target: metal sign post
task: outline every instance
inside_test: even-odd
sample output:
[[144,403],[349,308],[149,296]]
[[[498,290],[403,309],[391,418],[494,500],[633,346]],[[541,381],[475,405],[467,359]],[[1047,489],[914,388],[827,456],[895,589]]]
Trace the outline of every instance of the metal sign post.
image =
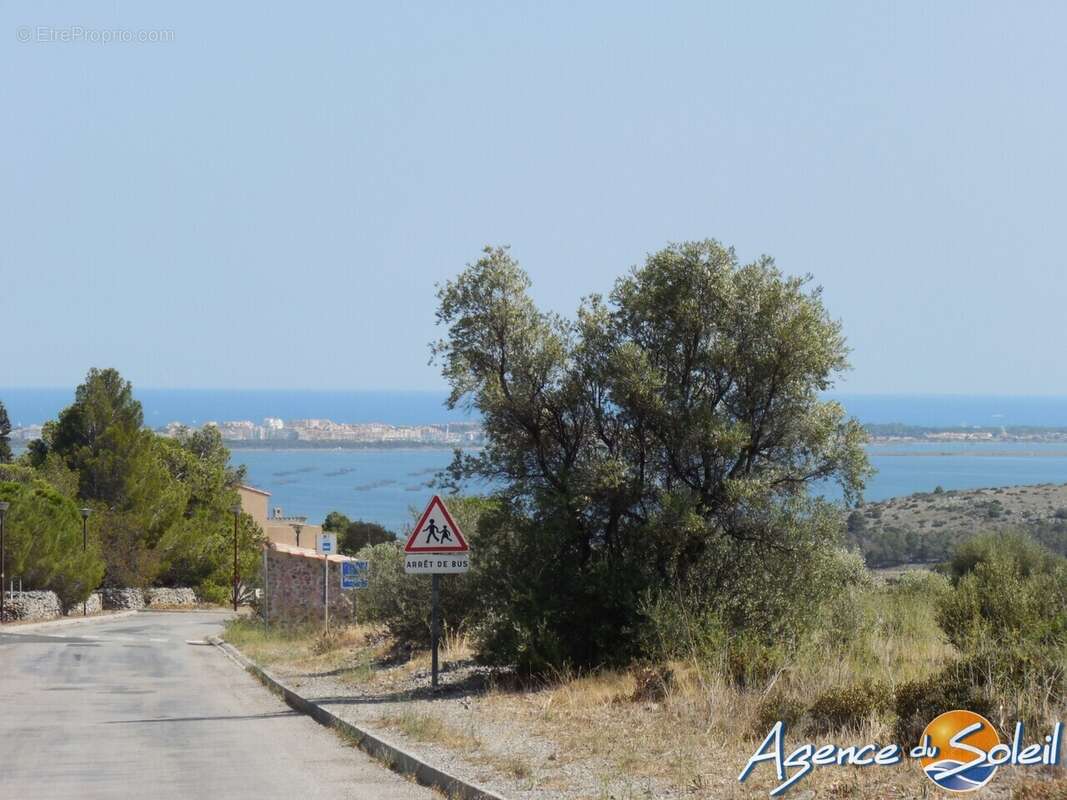
[[432,672],[431,685],[435,690],[438,686],[438,677],[439,669],[438,658],[439,636],[439,587],[440,575],[435,572],[432,576],[431,601],[432,605],[431,618]]
[[337,537],[335,533],[329,532],[324,532],[320,534],[316,544],[318,552],[322,553],[324,557],[323,590],[324,620],[324,627],[326,632],[328,632],[329,615],[328,610],[329,595],[328,591],[329,577],[329,555],[337,553]]
[[436,690],[439,684],[440,602],[440,575],[464,573],[469,570],[469,545],[439,496],[434,495],[405,544],[405,573],[410,574],[431,574],[431,686]]
[[324,554],[323,598],[324,610],[324,629],[328,634],[329,616],[328,610],[329,596],[328,588],[329,580],[328,574],[329,568],[329,556]]

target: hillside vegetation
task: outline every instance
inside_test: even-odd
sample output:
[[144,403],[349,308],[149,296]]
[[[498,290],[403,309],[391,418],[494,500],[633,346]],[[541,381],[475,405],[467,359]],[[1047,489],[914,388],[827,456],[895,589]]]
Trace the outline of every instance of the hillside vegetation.
[[959,490],[936,490],[866,504],[850,513],[847,518],[848,539],[861,551],[868,566],[878,568],[918,563],[934,563],[946,560],[957,545],[983,532],[1008,531],[1023,531],[1055,552],[1067,556],[1067,485],[1045,484],[1041,485]]

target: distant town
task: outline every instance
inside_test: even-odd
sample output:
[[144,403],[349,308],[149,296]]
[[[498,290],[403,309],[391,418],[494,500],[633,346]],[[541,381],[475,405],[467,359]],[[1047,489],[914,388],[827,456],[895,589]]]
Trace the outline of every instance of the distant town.
[[[285,420],[268,416],[259,423],[248,420],[208,421],[200,425],[188,425],[175,421],[154,429],[158,434],[174,437],[182,428],[216,427],[227,444],[236,447],[355,447],[389,447],[406,446],[456,448],[479,447],[484,444],[484,432],[479,422],[468,422],[410,425],[393,425],[379,422],[359,423],[343,423],[321,418]],[[1052,442],[1067,443],[1067,428],[1034,426],[1007,426],[939,428],[890,423],[864,425],[871,444],[919,442]],[[34,424],[12,428],[11,442],[23,445],[42,435],[42,424]]]
[[[247,420],[209,421],[200,426],[189,426],[177,421],[155,429],[161,435],[174,437],[183,429],[202,427],[217,427],[225,443],[239,447],[376,447],[415,446],[455,448],[478,447],[483,444],[484,432],[479,423],[452,423],[399,426],[376,422],[366,423],[341,423],[326,419],[307,419],[285,420],[268,416],[260,424]],[[13,428],[11,438],[14,443],[26,443],[42,436],[42,425],[37,424]]]
[[926,427],[893,423],[889,424],[871,424],[865,425],[871,444],[919,442],[945,443],[950,442],[1031,442],[1035,443],[1048,442],[1067,443],[1067,429],[1058,427],[1028,426],[959,427],[949,428]]

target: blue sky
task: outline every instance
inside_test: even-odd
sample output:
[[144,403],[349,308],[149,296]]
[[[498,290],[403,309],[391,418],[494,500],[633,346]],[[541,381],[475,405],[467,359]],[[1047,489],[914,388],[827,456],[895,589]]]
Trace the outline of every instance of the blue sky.
[[[0,8],[0,99],[6,112],[1,130],[0,386],[73,386],[90,366],[114,365],[141,387],[436,388],[442,385],[425,346],[434,336],[434,284],[454,274],[487,243],[508,243],[534,279],[534,296],[543,306],[569,314],[584,293],[609,290],[615,277],[669,241],[712,237],[735,246],[745,260],[769,252],[787,273],[813,273],[852,344],[854,365],[845,392],[1067,393],[1067,360],[1061,357],[1067,286],[1060,239],[1063,212],[1067,6],[1036,3],[664,3],[660,4],[444,3],[271,7],[259,4],[26,3]],[[75,25],[86,31],[172,31],[169,43],[39,41]]]

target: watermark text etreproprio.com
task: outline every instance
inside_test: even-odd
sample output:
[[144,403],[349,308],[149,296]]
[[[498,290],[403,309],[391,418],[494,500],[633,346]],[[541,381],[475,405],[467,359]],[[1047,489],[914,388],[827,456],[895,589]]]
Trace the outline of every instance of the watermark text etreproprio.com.
[[151,43],[169,43],[175,41],[175,33],[173,29],[138,29],[116,28],[97,28],[78,25],[55,26],[51,25],[26,25],[17,27],[16,38],[19,43],[86,43],[101,44],[124,43],[130,44]]

